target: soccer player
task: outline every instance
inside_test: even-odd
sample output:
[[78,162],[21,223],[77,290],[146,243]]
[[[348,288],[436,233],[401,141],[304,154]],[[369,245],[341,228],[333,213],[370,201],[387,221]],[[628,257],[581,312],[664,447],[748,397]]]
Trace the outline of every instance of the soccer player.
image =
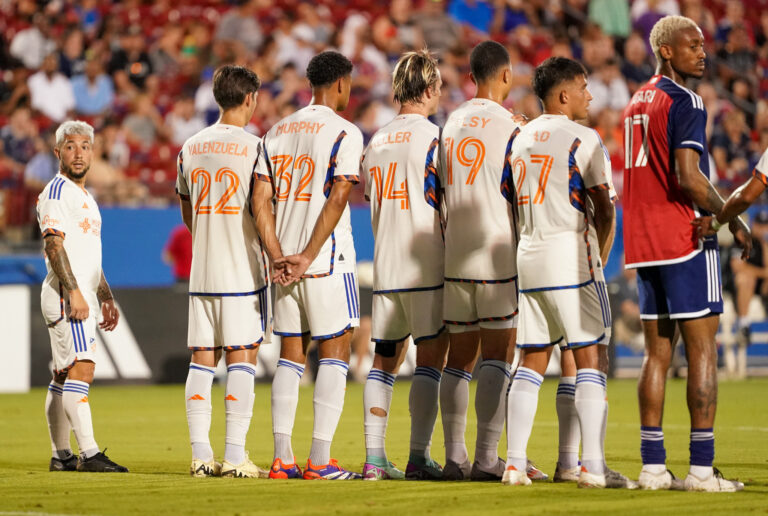
[[[257,157],[260,139],[244,131],[255,110],[260,80],[254,72],[241,66],[224,65],[214,73],[213,93],[221,113],[219,120],[188,139],[179,154],[177,187],[183,220],[193,237],[193,252],[190,277],[188,346],[192,352],[185,392],[187,417],[193,456],[190,472],[193,476],[267,477],[267,472],[251,462],[245,449],[246,436],[250,425],[254,397],[253,393],[257,352],[266,330],[268,294],[263,254],[249,208],[251,178]],[[225,400],[226,426],[224,460],[222,464],[216,463],[209,439],[211,416],[211,390],[215,369],[223,351],[226,352],[227,376]]]
[[361,171],[365,178],[366,196],[370,201],[373,232],[375,238],[372,337],[376,344],[373,366],[367,378],[364,391],[364,417],[366,444],[366,461],[363,472],[364,479],[403,478],[404,474],[386,459],[385,436],[395,377],[404,358],[409,335],[417,346],[416,367],[410,392],[411,436],[410,453],[405,478],[436,481],[442,477],[442,467],[430,457],[429,448],[438,410],[439,383],[448,343],[442,318],[444,249],[440,217],[441,187],[437,174],[439,128],[426,118],[437,111],[441,89],[441,80],[436,60],[426,50],[404,54],[395,66],[392,85],[395,99],[401,106],[398,117],[375,133],[364,153]]
[[[129,472],[127,468],[113,462],[99,449],[94,437],[91,412],[88,395],[95,369],[95,344],[97,320],[101,311],[100,329],[112,331],[118,323],[119,313],[102,269],[101,234],[101,216],[95,200],[85,188],[86,175],[91,164],[94,132],[90,125],[81,121],[66,121],[57,128],[54,152],[59,161],[59,172],[47,185],[38,198],[37,215],[44,242],[47,273],[41,291],[41,309],[49,330],[54,368],[53,377],[48,390],[45,407],[53,454],[49,467],[50,471]],[[75,458],[70,448],[70,431],[74,431],[80,454]]]
[[[270,477],[341,480],[361,478],[360,474],[345,470],[330,455],[331,444],[343,407],[352,333],[359,324],[359,309],[356,264],[347,199],[352,188],[357,182],[363,146],[362,134],[355,126],[335,113],[346,108],[350,96],[352,63],[338,52],[328,51],[314,56],[306,68],[313,95],[310,105],[281,120],[265,135],[257,165],[252,204],[258,229],[275,269],[276,292],[274,314],[274,333],[281,336],[281,353],[272,386],[272,409],[275,452]],[[313,340],[318,342],[320,360],[314,392],[314,429],[309,459],[304,472],[297,466],[291,445],[300,378],[304,372],[307,346]]]
[[[447,480],[458,480],[470,477],[475,480],[499,480],[504,472],[504,461],[498,457],[497,449],[505,418],[504,401],[510,374],[509,354],[514,348],[517,307],[516,229],[512,209],[498,193],[509,143],[518,126],[511,113],[500,105],[512,89],[512,73],[509,54],[503,45],[486,40],[475,47],[470,56],[471,77],[477,87],[475,97],[461,105],[449,116],[441,136],[440,183],[443,188],[446,214],[444,311],[443,318],[449,329],[449,354],[440,387],[440,400],[447,458],[442,477]],[[483,359],[479,369],[475,405],[477,417],[477,436],[474,464],[470,467],[464,436],[470,381],[479,348]]]
[[602,265],[607,259],[612,245],[615,215],[611,197],[610,167],[598,133],[575,122],[586,118],[591,96],[587,90],[586,72],[580,63],[566,58],[551,58],[536,68],[532,87],[544,106],[544,113],[514,136],[500,189],[508,201],[517,205],[521,232],[517,256],[520,279],[520,320],[517,344],[522,351],[520,365],[515,374],[508,398],[508,458],[502,482],[511,485],[531,485],[526,473],[526,450],[537,406],[539,390],[554,344],[572,350],[576,366],[575,399],[582,444],[582,467],[578,482],[582,487],[607,487],[602,443],[603,422],[606,412],[606,374],[600,371],[598,345],[607,345],[610,338],[610,313]]
[[[638,292],[646,351],[638,387],[641,427],[641,451],[643,466],[639,478],[640,487],[647,489],[681,488],[680,484],[667,469],[662,426],[666,375],[672,356],[677,330],[682,335],[689,365],[687,397],[691,420],[689,473],[684,482],[685,490],[732,491],[742,489],[741,483],[724,479],[712,466],[714,455],[713,427],[717,400],[717,381],[715,336],[723,307],[719,271],[719,253],[716,235],[699,241],[691,221],[699,214],[719,213],[724,203],[709,181],[709,159],[705,130],[707,115],[701,98],[684,86],[688,78],[702,78],[705,68],[704,38],[696,23],[686,17],[668,16],[658,21],[651,31],[650,42],[658,63],[655,76],[636,92],[624,113],[625,150],[624,201],[624,229],[626,266],[638,270]],[[736,219],[728,226],[748,254],[750,234],[744,223]]]

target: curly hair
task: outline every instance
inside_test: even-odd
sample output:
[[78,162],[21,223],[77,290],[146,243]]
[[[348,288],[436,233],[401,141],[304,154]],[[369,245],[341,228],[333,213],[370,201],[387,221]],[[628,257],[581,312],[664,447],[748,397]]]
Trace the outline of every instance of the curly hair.
[[398,61],[393,72],[393,81],[392,81],[394,100],[401,104],[412,103],[419,103],[422,96],[426,90],[434,88],[437,83],[439,76],[437,61],[428,50],[406,52]]
[[354,66],[346,57],[340,53],[335,51],[324,51],[312,58],[307,66],[306,75],[312,88],[328,86],[339,79],[350,75]]

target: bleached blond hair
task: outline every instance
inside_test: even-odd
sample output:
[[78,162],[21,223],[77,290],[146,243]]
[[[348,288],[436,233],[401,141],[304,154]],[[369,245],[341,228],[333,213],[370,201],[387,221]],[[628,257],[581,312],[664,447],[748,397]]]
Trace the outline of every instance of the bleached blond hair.
[[700,30],[697,24],[691,19],[687,17],[675,15],[670,15],[662,18],[653,26],[649,38],[650,44],[658,63],[662,63],[663,59],[660,53],[660,49],[662,45],[671,45],[677,32],[687,29],[692,28]]
[[393,79],[392,83],[394,99],[400,104],[411,103],[419,103],[424,92],[428,89],[434,88],[439,78],[438,63],[436,58],[426,49],[404,53],[398,61],[393,72]]
[[60,148],[66,139],[67,136],[74,135],[80,135],[87,136],[91,144],[93,144],[94,138],[94,130],[91,125],[83,121],[76,120],[74,121],[67,121],[61,124],[57,129],[55,134],[56,140],[56,148]]

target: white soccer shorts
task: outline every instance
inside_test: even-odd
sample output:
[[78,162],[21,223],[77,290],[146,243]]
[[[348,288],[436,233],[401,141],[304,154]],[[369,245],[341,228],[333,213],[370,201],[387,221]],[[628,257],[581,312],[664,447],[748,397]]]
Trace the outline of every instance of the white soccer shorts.
[[348,330],[359,326],[360,311],[359,306],[359,291],[356,272],[335,272],[331,275],[315,278],[306,278],[288,286],[276,285],[276,294],[274,312],[274,334],[286,337],[310,335],[313,340],[324,340],[340,336]]
[[254,294],[229,296],[205,296],[199,295],[189,296],[188,348],[195,350],[207,350],[221,347],[228,351],[247,349],[252,349],[262,342],[267,327],[269,290],[265,286]]
[[436,289],[378,293],[374,293],[372,309],[372,341],[379,343],[396,343],[406,339],[410,334],[416,344],[422,341],[437,337],[445,328],[443,321],[443,287]]
[[591,281],[586,285],[576,288],[522,291],[520,295],[520,318],[517,336],[517,346],[521,348],[542,348],[555,345],[573,348],[594,344],[608,345],[611,333],[611,316],[606,286],[604,281]]
[[41,309],[49,331],[54,368],[55,372],[62,372],[68,370],[78,361],[88,360],[95,363],[95,344],[97,320],[100,315],[99,307],[90,306],[88,319],[82,320],[69,320],[65,314],[65,300],[63,296],[56,294],[51,289],[44,289],[41,296]]
[[450,333],[462,333],[480,328],[491,329],[507,329],[517,327],[518,302],[517,297],[517,278],[502,283],[445,281],[443,319]]

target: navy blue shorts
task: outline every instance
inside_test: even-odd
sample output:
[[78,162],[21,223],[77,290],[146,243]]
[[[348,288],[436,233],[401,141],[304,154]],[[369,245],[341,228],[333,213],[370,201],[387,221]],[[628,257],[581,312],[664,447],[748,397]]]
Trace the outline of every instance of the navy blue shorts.
[[689,260],[679,263],[666,265],[642,267],[638,268],[637,284],[641,319],[645,320],[662,319],[690,319],[723,312],[719,251],[716,243],[707,242],[703,250]]

